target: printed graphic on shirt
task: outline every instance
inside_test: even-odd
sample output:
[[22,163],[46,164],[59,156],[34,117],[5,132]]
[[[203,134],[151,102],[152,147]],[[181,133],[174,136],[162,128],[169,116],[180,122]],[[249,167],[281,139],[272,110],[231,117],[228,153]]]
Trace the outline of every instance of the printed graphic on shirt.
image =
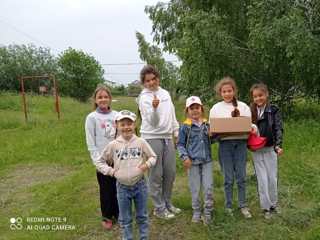
[[142,149],[139,147],[135,147],[137,148],[126,148],[118,150],[116,150],[116,156],[119,160],[136,159],[140,158],[142,155]]
[[98,119],[99,124],[100,128],[105,130],[104,133],[104,137],[109,137],[111,136],[113,132],[112,133],[113,128],[113,124],[112,120],[108,119],[107,120],[105,119]]

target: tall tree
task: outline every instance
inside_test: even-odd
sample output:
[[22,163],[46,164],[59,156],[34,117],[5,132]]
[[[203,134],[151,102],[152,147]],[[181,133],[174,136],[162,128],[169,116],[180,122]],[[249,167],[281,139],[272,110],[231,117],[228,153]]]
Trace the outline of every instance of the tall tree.
[[50,49],[41,47],[37,47],[33,45],[8,45],[0,48],[0,90],[4,90],[19,91],[20,87],[18,79],[19,76],[28,75],[34,75],[53,74],[57,72],[57,63],[55,57],[50,53]]
[[179,86],[178,86],[180,78],[179,69],[172,63],[165,60],[163,56],[160,48],[154,45],[150,45],[144,38],[143,34],[136,32],[136,36],[138,41],[140,57],[143,61],[145,61],[149,64],[156,66],[160,73],[161,77],[161,85],[165,88],[174,96],[176,96],[178,89],[179,91]]
[[165,49],[178,55],[182,61],[181,72],[183,81],[183,85],[187,94],[197,94],[208,100],[213,96],[213,87],[217,80],[226,75],[230,75],[244,80],[240,87],[246,89],[249,84],[246,71],[240,71],[249,60],[250,52],[246,45],[247,34],[246,27],[246,1],[192,1],[174,0],[167,4],[159,3],[155,6],[147,7],[146,11],[153,22],[153,30],[155,34],[154,40],[158,43],[162,43]]
[[81,101],[86,101],[91,94],[99,83],[105,82],[103,77],[104,71],[102,67],[96,59],[92,56],[87,54],[80,50],[69,48],[60,55],[58,61],[59,69],[60,91],[64,94],[72,97],[77,99]]
[[319,0],[246,0],[242,1],[224,0],[172,0],[168,3],[159,3],[154,6],[146,7],[146,11],[153,23],[154,40],[159,44],[163,44],[165,50],[177,54],[182,62],[181,70],[183,86],[187,92],[198,94],[207,99],[212,98],[212,91],[214,84],[225,75],[230,75],[235,78],[240,88],[240,94],[244,97],[248,95],[248,88],[253,82],[264,81],[274,90],[279,99],[279,103],[286,103],[292,100],[291,95],[295,92],[301,92],[315,96],[320,97],[320,74],[318,64],[320,59],[319,22]]
[[[277,94],[280,106],[292,102],[295,93],[306,93],[304,94],[320,97],[320,70],[319,66],[320,56],[320,34],[315,32],[316,27],[311,12],[315,11],[315,8],[309,4],[317,2],[312,0],[298,1],[287,0],[281,1],[272,0],[264,1],[253,0],[251,7],[248,13],[248,24],[250,31],[250,37],[248,43],[250,47],[256,54],[256,60],[255,71],[259,78],[264,80]],[[319,21],[318,28],[320,29]]]

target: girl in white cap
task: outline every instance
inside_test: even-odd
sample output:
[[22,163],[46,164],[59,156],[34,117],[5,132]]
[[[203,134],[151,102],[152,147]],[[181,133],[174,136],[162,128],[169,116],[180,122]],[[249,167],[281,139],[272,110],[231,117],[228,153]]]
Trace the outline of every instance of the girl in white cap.
[[[180,127],[179,132],[179,140],[177,145],[180,157],[183,161],[183,165],[188,172],[189,180],[189,185],[192,197],[192,203],[193,213],[192,222],[199,223],[202,218],[205,225],[209,224],[212,218],[213,202],[213,182],[212,169],[213,167],[211,155],[211,142],[209,134],[209,125],[207,121],[204,117],[204,109],[200,98],[196,96],[191,96],[186,101],[186,112],[187,118]],[[204,198],[203,215],[201,218],[200,191],[202,185],[202,187]]]

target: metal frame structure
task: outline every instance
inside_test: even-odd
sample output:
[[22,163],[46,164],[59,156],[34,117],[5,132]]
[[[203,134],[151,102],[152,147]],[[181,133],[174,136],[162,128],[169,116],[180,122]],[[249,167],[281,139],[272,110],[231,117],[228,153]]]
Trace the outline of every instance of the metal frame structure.
[[19,78],[21,89],[22,99],[23,103],[23,107],[26,123],[28,120],[27,109],[24,82],[26,80],[31,80],[31,81],[43,79],[47,79],[50,81],[51,79],[53,83],[53,87],[55,102],[55,109],[57,113],[58,121],[60,118],[60,106],[58,93],[57,82],[54,75],[43,75],[41,76],[20,76]]

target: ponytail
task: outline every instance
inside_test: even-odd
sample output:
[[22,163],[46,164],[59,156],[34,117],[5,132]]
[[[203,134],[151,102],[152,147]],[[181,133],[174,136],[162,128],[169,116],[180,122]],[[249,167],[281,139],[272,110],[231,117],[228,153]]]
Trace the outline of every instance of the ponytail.
[[234,106],[234,110],[231,112],[231,116],[234,117],[238,117],[240,116],[240,112],[238,108],[237,109],[238,105],[237,100],[234,96],[232,100],[232,105]]

